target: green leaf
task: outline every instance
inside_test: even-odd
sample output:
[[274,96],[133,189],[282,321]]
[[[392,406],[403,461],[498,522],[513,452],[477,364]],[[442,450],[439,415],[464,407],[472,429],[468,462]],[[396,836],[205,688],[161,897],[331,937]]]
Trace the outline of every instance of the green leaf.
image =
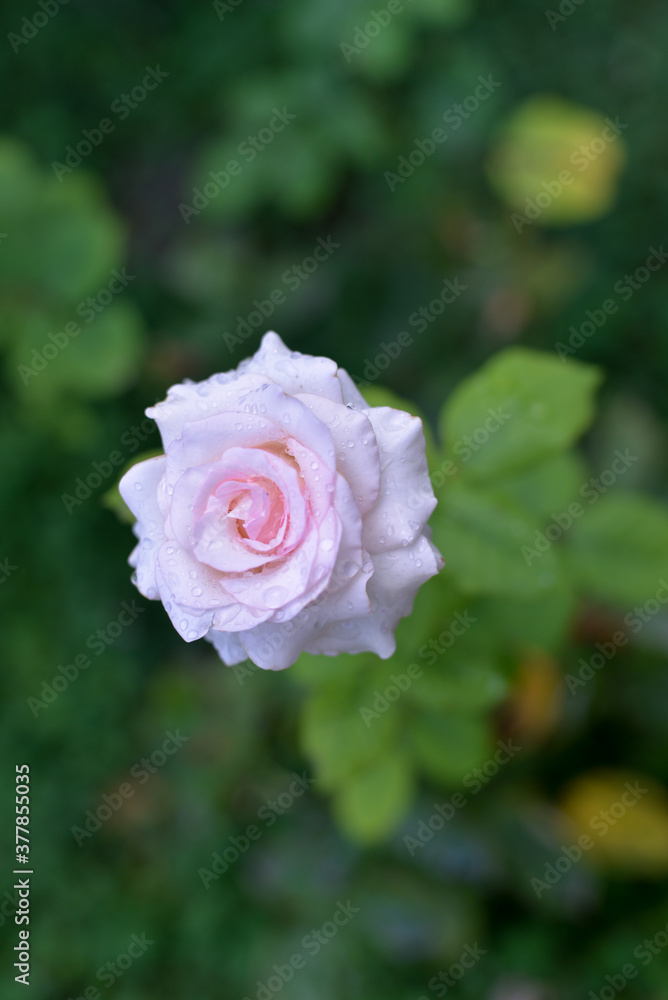
[[589,593],[625,607],[653,598],[668,575],[668,507],[653,500],[633,493],[617,492],[602,497],[593,507],[586,509],[581,519],[575,522],[568,535],[570,564],[577,580]]
[[441,412],[440,429],[447,456],[468,480],[481,482],[508,475],[565,450],[581,435],[593,418],[593,394],[601,379],[598,369],[572,361],[562,362],[557,357],[521,348],[512,348],[494,357],[478,372],[464,382],[453,394]]
[[527,598],[543,593],[556,585],[560,572],[560,563],[554,547],[531,558],[526,557],[527,548],[533,550],[539,526],[535,519],[507,498],[494,492],[471,488],[458,481],[444,495],[432,518],[435,543],[444,555],[445,563],[444,573],[451,577],[462,591],[469,594],[494,594]]
[[330,684],[306,697],[301,718],[301,739],[304,750],[314,763],[323,788],[332,790],[349,779],[350,774],[387,754],[396,738],[401,714],[394,705],[378,717],[371,719],[369,725],[365,724],[360,710],[373,704],[374,688],[360,692],[354,684],[354,679],[348,678],[338,688]]
[[[112,303],[89,323],[77,323],[75,327],[79,332],[72,336],[65,332],[65,324],[53,327],[47,315],[35,312],[26,315],[13,351],[13,365],[18,388],[29,396],[51,397],[59,393],[73,391],[86,398],[95,398],[114,394],[128,384],[138,370],[143,334],[143,324],[139,313],[130,302],[118,301]],[[36,374],[19,374],[19,364],[31,368]],[[47,335],[54,330],[58,336],[55,346]],[[37,363],[33,348],[47,361]]]
[[412,772],[408,758],[397,751],[386,754],[371,765],[358,771],[349,777],[334,801],[334,811],[338,821],[347,833],[356,840],[367,843],[379,840],[391,834],[402,820],[410,805],[414,790]]
[[507,680],[496,670],[492,661],[480,656],[472,655],[467,651],[460,656],[455,642],[451,653],[430,666],[424,667],[422,675],[414,681],[408,692],[409,697],[414,703],[429,709],[435,708],[466,713],[484,712],[499,702],[507,692]]
[[416,759],[419,764],[433,780],[451,785],[457,783],[473,768],[481,766],[491,754],[491,740],[487,725],[482,719],[466,715],[423,712],[414,722],[411,733]]
[[471,608],[472,616],[477,617],[481,627],[487,634],[494,636],[497,647],[501,644],[520,649],[532,647],[554,653],[563,644],[576,608],[576,596],[572,588],[565,583],[534,599],[520,600],[502,597],[484,598],[474,603]]
[[545,522],[554,513],[560,513],[567,509],[570,503],[581,498],[580,490],[587,481],[587,473],[583,462],[574,453],[565,453],[529,467],[495,484],[495,490],[511,498],[522,507],[532,512]]

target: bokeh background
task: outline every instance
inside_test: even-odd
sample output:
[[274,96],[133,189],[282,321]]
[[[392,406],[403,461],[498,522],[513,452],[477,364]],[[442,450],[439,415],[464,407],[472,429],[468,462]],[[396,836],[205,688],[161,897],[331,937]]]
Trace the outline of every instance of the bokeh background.
[[[667,274],[662,257],[668,207],[666,130],[668,8],[660,3],[562,0],[550,8],[525,0],[382,0],[373,11],[361,0],[192,3],[41,1],[4,6],[1,21],[0,255],[2,583],[2,976],[1,996],[22,995],[14,979],[13,765],[31,767],[31,996],[37,1000],[108,996],[122,1000],[252,998],[407,1000],[446,995],[495,1000],[668,995],[667,619],[655,596],[668,570],[666,491]],[[447,571],[425,588],[392,660],[304,658],[286,673],[224,668],[207,643],[182,644],[159,605],[136,597],[126,560],[134,540],[112,491],[121,466],[160,444],[143,411],[175,382],[233,368],[271,327],[295,350],[332,356],[375,394],[381,385],[423,413],[436,438],[429,457],[438,469],[449,431],[444,402],[493,355],[519,345],[545,352],[539,388],[526,355],[515,355],[514,378],[551,407],[554,445],[472,504],[439,480],[437,534]],[[529,568],[517,550],[627,448],[634,461],[581,522]],[[424,672],[407,693],[365,726],[359,712],[415,661]],[[419,649],[468,609],[481,623],[431,665]],[[457,792],[467,800],[451,819],[425,826]],[[347,901],[357,910],[330,940],[332,916]],[[594,845],[571,863],[563,851],[588,833]],[[498,740],[523,748],[494,768]],[[305,961],[286,983],[279,973],[296,953]],[[602,654],[620,630],[633,635],[627,646]],[[626,782],[648,790],[621,808]],[[485,481],[484,447],[470,479]],[[478,427],[460,400],[460,427]],[[115,625],[133,599],[141,611]],[[294,774],[313,780],[297,797]],[[495,401],[485,382],[482,413]],[[586,411],[598,383],[596,417]],[[450,302],[429,308],[446,287]]]

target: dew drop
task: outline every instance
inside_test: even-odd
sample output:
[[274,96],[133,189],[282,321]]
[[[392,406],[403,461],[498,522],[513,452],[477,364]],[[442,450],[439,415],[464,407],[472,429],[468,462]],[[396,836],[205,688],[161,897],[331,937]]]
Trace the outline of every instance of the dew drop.
[[197,637],[197,632],[194,630],[190,630],[187,635],[188,639],[196,639]]
[[135,490],[140,491],[144,488],[143,487],[141,483],[137,482],[135,482],[134,486]]
[[191,591],[192,595],[196,597],[200,596],[202,593],[202,589],[199,587],[193,587]]
[[288,592],[286,588],[282,586],[274,586],[267,589],[264,594],[264,598],[267,605],[271,608],[277,608],[283,604],[288,594]]
[[183,619],[180,623],[180,627],[182,630],[186,630],[188,625],[188,624],[187,620]]

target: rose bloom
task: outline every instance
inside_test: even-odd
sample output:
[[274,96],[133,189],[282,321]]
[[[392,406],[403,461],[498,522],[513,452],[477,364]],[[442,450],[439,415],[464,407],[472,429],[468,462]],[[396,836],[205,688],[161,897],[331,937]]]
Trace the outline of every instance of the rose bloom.
[[139,462],[120,480],[121,495],[137,519],[134,529],[139,541],[130,558],[136,585],[146,598],[161,600],[175,627],[187,642],[206,637],[229,666],[249,658],[262,668],[281,669],[292,665],[302,651],[331,655],[372,651],[385,659],[395,651],[394,630],[399,620],[411,612],[417,589],[440,569],[444,561],[431,542],[427,521],[436,504],[429,478],[421,420],[391,407],[369,407],[348,374],[329,359],[290,352],[276,334],[267,332],[257,353],[234,370],[199,383],[186,382],[170,388],[166,399],[145,412],[158,423],[166,455]]

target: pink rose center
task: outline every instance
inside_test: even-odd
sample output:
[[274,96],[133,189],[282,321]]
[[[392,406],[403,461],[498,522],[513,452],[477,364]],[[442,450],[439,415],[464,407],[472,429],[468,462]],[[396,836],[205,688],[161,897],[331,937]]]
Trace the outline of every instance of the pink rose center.
[[203,516],[213,515],[217,518],[228,518],[235,520],[237,530],[241,538],[270,545],[277,537],[286,517],[285,501],[281,492],[274,483],[266,479],[255,480],[231,480],[221,483],[209,498]]

